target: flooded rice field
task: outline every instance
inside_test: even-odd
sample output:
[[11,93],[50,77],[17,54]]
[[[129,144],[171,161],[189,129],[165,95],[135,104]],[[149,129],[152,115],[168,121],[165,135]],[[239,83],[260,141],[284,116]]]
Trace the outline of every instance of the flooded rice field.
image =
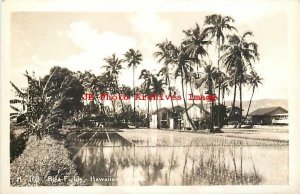
[[267,185],[288,184],[288,145],[281,142],[266,142],[237,139],[232,139],[225,137],[219,138],[213,135],[192,134],[173,132],[155,132],[156,137],[151,130],[147,135],[147,130],[142,130],[134,133],[126,132],[78,132],[69,134],[67,138],[67,146],[71,153],[71,156],[77,167],[78,173],[83,180],[85,185],[108,185],[112,186],[119,185],[227,185],[254,184]]

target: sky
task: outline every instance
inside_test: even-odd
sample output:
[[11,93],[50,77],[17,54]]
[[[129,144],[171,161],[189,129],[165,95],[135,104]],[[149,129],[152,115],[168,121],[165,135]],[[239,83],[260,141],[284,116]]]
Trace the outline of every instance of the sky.
[[[287,43],[288,33],[288,16],[285,9],[268,9],[269,4],[262,4],[257,10],[253,10],[245,8],[214,11],[197,11],[193,10],[173,11],[164,11],[152,9],[145,10],[117,11],[77,12],[14,12],[11,16],[11,68],[10,77],[13,82],[20,86],[25,86],[26,80],[22,74],[26,71],[35,71],[36,76],[43,76],[48,73],[50,68],[56,65],[66,67],[74,71],[79,71],[89,70],[98,76],[103,71],[102,67],[104,63],[103,59],[115,53],[118,57],[122,58],[124,53],[130,48],[140,50],[143,55],[143,60],[136,70],[136,86],[142,82],[138,78],[141,69],[147,69],[156,74],[161,66],[152,55],[156,50],[155,45],[167,39],[178,45],[184,37],[182,30],[186,30],[192,27],[197,23],[202,27],[205,16],[212,14],[219,14],[232,16],[235,20],[234,26],[238,29],[238,33],[241,34],[247,31],[252,31],[254,35],[251,39],[259,45],[260,60],[254,66],[259,75],[264,79],[254,95],[253,99],[278,98],[288,98],[288,76],[289,72],[288,63],[288,47]],[[132,86],[132,71],[124,64],[125,69],[121,70],[120,83]],[[251,96],[251,90],[246,87],[243,92],[243,99],[249,100]],[[210,60],[215,60],[216,56],[211,53]],[[231,95],[226,99],[232,99]]]

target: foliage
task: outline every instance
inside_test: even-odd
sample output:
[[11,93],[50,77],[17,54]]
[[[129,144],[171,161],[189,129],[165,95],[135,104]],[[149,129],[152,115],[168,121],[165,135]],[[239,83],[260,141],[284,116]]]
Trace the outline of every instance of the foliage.
[[[49,134],[52,135],[57,135],[57,129],[61,127],[63,119],[65,119],[71,116],[82,107],[82,103],[80,102],[84,91],[82,86],[78,80],[72,74],[67,68],[55,67],[50,70],[50,74],[42,78],[37,79],[34,74],[30,76],[27,71],[25,75],[28,80],[28,87],[22,90],[11,82],[11,84],[15,90],[16,96],[20,99],[14,99],[10,101],[12,109],[17,112],[11,114],[11,119],[21,117],[26,118],[20,124],[25,125],[27,135],[32,134],[36,134],[41,140],[42,136]],[[12,104],[21,104],[27,107],[27,110],[21,110]]]
[[26,146],[27,138],[23,133],[17,136],[11,129],[10,134],[10,162],[14,161],[18,156],[22,154]]
[[26,148],[23,153],[11,164],[11,186],[48,186],[77,185],[83,183],[77,180],[78,177],[74,163],[69,159],[69,154],[68,152],[62,143],[49,137],[50,136],[45,137],[41,140],[37,140],[35,137],[31,136],[28,141]]
[[218,123],[218,110],[219,112],[219,121],[222,123],[224,123],[226,116],[226,106],[221,104],[219,105],[217,104],[213,106],[214,116],[214,123]]

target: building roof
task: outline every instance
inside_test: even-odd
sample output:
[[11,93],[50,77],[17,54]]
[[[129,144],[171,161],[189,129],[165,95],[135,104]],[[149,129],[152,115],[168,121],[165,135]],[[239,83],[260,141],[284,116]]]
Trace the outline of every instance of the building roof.
[[[210,112],[206,110],[203,105],[199,104],[188,104],[187,107],[188,111],[192,106],[196,106],[203,110],[203,111],[208,112]],[[172,107],[168,108],[164,107],[162,108],[161,108],[157,110],[156,110],[151,114],[153,115],[158,113],[156,112],[160,112],[164,110],[168,110],[170,112],[174,111],[172,109]],[[177,105],[178,106],[174,106],[175,111],[178,112],[184,112],[185,108],[181,106]]]
[[249,114],[251,116],[256,116],[267,115],[271,115],[272,113],[273,112],[279,109],[283,111],[284,112],[288,113],[289,112],[285,109],[279,106],[275,107],[273,107],[261,108],[257,109]]
[[198,107],[203,111],[207,113],[209,113],[209,111],[205,109],[203,105],[199,104],[192,104],[186,109],[188,110],[194,106],[197,106]]
[[159,109],[154,111],[152,114],[153,116],[153,114],[157,114],[157,113],[162,111],[163,110],[168,110],[168,108],[164,107],[163,108],[159,108]]
[[[164,108],[161,108],[157,110],[156,110],[151,114],[157,114],[157,112],[159,112],[163,110],[167,110],[171,112],[173,112],[173,108],[172,107],[168,108],[166,107],[162,107]],[[174,106],[175,111],[178,112],[183,112],[184,111],[184,107],[182,107],[178,105],[179,106]]]
[[[179,112],[183,112],[184,111],[184,107],[182,107],[178,105],[179,106],[174,106],[175,111]],[[171,108],[168,109],[172,111],[172,106]]]

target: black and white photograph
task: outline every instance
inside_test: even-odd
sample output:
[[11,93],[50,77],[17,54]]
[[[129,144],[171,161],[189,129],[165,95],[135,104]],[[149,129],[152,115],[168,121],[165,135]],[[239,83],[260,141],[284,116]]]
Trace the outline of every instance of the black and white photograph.
[[[160,1],[156,2],[116,1],[100,1],[86,10],[87,5],[75,4],[66,9],[68,0],[60,4],[56,1],[31,1],[32,7],[10,0],[2,2],[2,9],[10,13],[2,14],[2,32],[3,48],[1,70],[1,129],[1,157],[3,173],[2,179],[3,193],[10,193],[9,188],[16,193],[23,188],[48,190],[75,188],[88,189],[101,193],[107,188],[114,188],[116,193],[130,193],[130,190],[118,190],[119,186],[127,186],[151,191],[152,186],[164,189],[173,188],[195,188],[200,192],[202,187],[219,189],[223,186],[234,186],[279,187],[270,193],[282,192],[281,188],[291,187],[291,180],[298,180],[294,167],[297,156],[291,151],[296,149],[293,120],[295,108],[296,81],[291,81],[299,70],[294,67],[291,53],[297,53],[291,45],[291,26],[297,26],[291,18],[290,1],[217,1],[213,3],[205,1]],[[249,193],[251,190],[239,190],[239,193]],[[291,189],[286,193],[298,193]],[[65,5],[61,10],[58,5]]]

